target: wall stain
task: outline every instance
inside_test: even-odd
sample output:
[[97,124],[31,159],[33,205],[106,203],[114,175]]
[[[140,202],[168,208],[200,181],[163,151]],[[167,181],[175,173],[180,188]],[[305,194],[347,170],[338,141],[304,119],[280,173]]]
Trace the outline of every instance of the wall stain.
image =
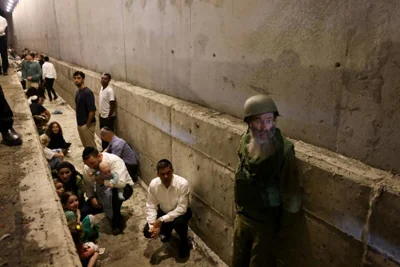
[[194,42],[194,58],[197,59],[201,58],[205,53],[206,48],[209,40],[209,37],[203,34],[199,34],[195,37]]
[[273,93],[269,92],[270,91],[266,88],[262,88],[251,84],[249,84],[250,89],[251,88],[255,91],[262,94],[269,95],[274,95]]
[[160,11],[163,12],[165,10],[166,4],[166,0],[158,0],[158,6]]
[[146,5],[146,0],[140,0],[141,5],[144,10]]
[[125,2],[125,6],[130,13],[132,11],[133,1],[134,0],[128,0]]
[[224,3],[224,0],[200,0],[200,1],[204,2],[208,3],[207,2],[213,5],[218,8],[222,8]]
[[232,85],[232,88],[235,88],[236,86],[233,80],[228,79],[226,76],[223,76],[223,79],[224,83],[227,83]]
[[382,88],[384,84],[383,74],[382,76],[381,70],[388,61],[389,50],[391,46],[391,41],[386,41],[376,46],[372,52],[368,56],[367,66],[366,66],[364,71],[359,72],[357,75],[357,80],[366,84],[365,88],[370,94],[375,103],[381,104],[381,100]]
[[189,6],[190,8],[192,6],[193,0],[185,0],[185,4]]

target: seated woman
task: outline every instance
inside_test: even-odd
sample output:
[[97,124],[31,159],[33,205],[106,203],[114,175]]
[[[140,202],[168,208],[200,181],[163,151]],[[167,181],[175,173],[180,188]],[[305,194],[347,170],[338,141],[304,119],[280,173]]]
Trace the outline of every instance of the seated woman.
[[71,144],[66,142],[63,136],[63,132],[61,127],[59,123],[54,121],[50,123],[45,132],[46,135],[50,138],[50,142],[48,146],[48,148],[53,149],[62,149],[64,154],[65,155],[69,148]]
[[78,198],[79,204],[79,209],[80,207],[81,209],[85,202],[83,186],[83,180],[82,176],[75,168],[70,162],[64,161],[57,165],[56,172],[57,170],[57,176],[59,180],[63,183],[64,191],[70,191],[74,193]]

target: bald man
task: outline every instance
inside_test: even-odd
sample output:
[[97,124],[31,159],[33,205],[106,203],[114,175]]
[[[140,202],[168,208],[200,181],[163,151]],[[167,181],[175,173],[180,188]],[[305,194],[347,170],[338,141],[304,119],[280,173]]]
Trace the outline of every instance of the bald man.
[[109,143],[107,147],[104,152],[110,153],[116,155],[121,158],[124,162],[129,173],[134,182],[138,181],[137,180],[138,162],[138,155],[126,141],[122,139],[115,135],[113,131],[108,127],[103,127],[100,131],[100,136],[102,140]]

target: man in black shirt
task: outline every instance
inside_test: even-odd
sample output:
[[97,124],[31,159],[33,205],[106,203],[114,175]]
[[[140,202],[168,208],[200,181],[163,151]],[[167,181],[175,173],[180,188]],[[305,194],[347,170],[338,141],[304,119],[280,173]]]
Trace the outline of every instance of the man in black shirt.
[[75,96],[76,112],[77,126],[79,134],[82,144],[85,148],[88,147],[97,147],[95,141],[94,135],[96,123],[95,116],[96,109],[95,102],[94,93],[84,84],[85,75],[82,71],[77,71],[73,74],[74,82],[78,89]]

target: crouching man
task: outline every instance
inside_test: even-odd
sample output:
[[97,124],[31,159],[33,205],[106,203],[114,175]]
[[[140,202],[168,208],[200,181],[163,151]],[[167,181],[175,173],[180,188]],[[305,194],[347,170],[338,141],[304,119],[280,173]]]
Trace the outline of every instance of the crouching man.
[[166,159],[163,159],[158,162],[156,167],[158,176],[151,181],[148,190],[148,197],[146,205],[147,221],[143,231],[146,238],[152,238],[160,235],[162,243],[168,241],[171,236],[172,231],[174,228],[180,238],[179,252],[179,256],[183,258],[189,256],[189,251],[190,249],[187,234],[188,234],[188,221],[192,218],[192,213],[189,207],[189,186],[187,180],[173,173],[173,167],[171,162]]
[[[122,233],[124,226],[124,221],[121,212],[122,203],[131,197],[133,193],[132,185],[134,184],[128,172],[122,159],[115,155],[111,154],[105,152],[101,153],[96,149],[92,147],[86,147],[82,154],[82,158],[85,165],[84,166],[83,179],[85,192],[88,199],[81,212],[82,217],[91,214],[93,215],[99,213],[104,212],[107,218],[111,220],[113,235],[118,235]],[[115,172],[118,176],[118,183],[111,186],[110,185],[109,181],[105,180],[103,175],[99,171],[101,163],[108,163],[111,172]],[[123,201],[117,196],[122,189]]]

